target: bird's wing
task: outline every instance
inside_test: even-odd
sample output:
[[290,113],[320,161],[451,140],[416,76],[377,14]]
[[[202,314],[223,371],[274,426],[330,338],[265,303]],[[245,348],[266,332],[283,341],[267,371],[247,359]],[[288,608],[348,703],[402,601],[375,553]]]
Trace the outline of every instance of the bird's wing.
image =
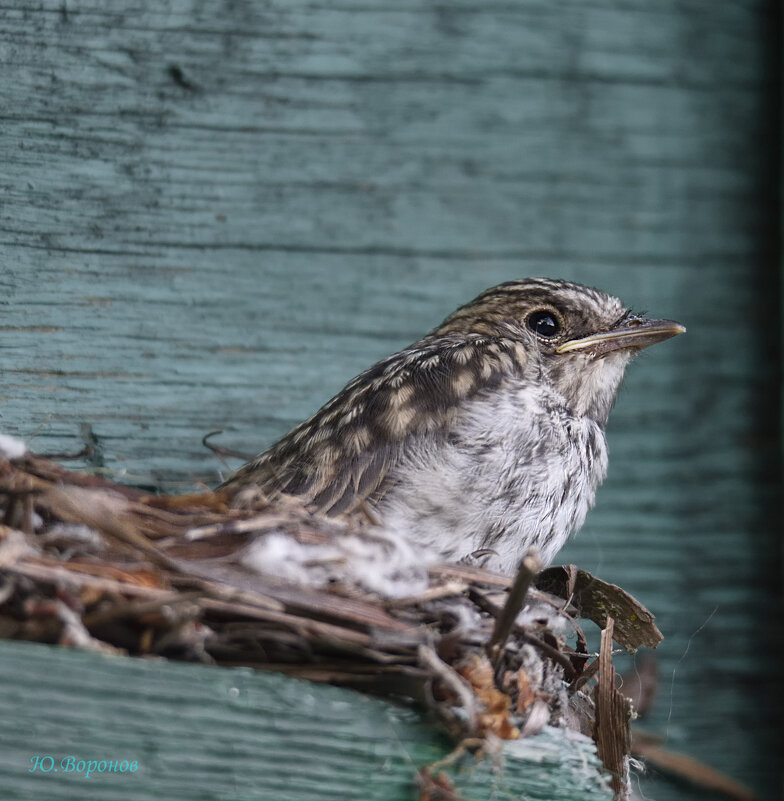
[[429,432],[446,434],[463,401],[498,386],[504,377],[520,372],[525,361],[525,350],[519,340],[476,335],[428,337],[408,349],[388,357],[357,377],[317,412],[252,461],[243,467],[223,485],[232,488],[256,486],[269,495],[284,493],[299,496],[319,510],[331,515],[353,510],[364,501],[376,502],[383,493],[385,477],[399,460],[409,438]]

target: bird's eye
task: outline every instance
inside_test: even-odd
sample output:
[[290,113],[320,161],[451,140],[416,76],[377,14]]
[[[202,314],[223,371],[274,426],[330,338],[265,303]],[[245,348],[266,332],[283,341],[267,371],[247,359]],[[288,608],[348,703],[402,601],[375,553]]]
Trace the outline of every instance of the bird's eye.
[[538,311],[531,314],[527,319],[527,324],[530,329],[539,336],[546,338],[553,338],[560,332],[560,326],[558,321],[552,313],[545,311]]

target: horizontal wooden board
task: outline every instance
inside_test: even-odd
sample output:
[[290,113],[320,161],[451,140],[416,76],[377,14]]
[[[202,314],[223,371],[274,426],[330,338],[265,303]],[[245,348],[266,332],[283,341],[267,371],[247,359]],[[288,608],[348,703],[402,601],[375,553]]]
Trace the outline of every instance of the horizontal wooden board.
[[[453,745],[411,710],[345,690],[250,670],[168,664],[160,661],[99,656],[32,644],[1,642],[0,647],[0,678],[7,689],[0,698],[3,720],[15,722],[0,732],[0,781],[5,797],[18,800],[143,801],[153,798],[216,801],[309,801],[313,799],[403,801],[416,798],[416,771],[450,753]],[[566,801],[608,801],[613,795],[599,775],[593,743],[587,738],[547,728],[539,737],[511,743],[493,759],[462,761],[450,772],[460,794],[475,799],[557,798]],[[137,762],[137,770],[94,772],[88,776],[80,761]]]

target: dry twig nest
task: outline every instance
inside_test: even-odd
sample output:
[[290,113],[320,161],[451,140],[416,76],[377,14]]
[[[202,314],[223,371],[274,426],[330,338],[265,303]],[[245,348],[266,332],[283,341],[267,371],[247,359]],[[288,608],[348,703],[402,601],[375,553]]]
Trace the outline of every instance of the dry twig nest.
[[[430,707],[457,741],[472,747],[533,734],[547,724],[570,727],[593,737],[619,798],[627,788],[631,704],[615,687],[610,659],[612,641],[632,652],[642,645],[653,647],[662,639],[650,613],[625,592],[569,565],[538,573],[531,554],[515,580],[466,565],[431,565],[420,586],[400,567],[400,584],[417,592],[373,591],[350,564],[379,548],[384,559],[392,548],[371,520],[358,516],[341,520],[317,516],[293,499],[246,499],[239,509],[220,491],[184,496],[154,496],[90,475],[66,469],[45,458],[26,453],[0,462],[0,636],[99,650],[274,670],[309,680],[349,686],[381,695],[411,698]],[[299,549],[297,582],[259,564],[274,540]],[[600,653],[592,654],[578,619],[593,620],[603,631]],[[351,549],[334,552],[335,543],[354,542]],[[394,584],[395,572],[382,580]]]

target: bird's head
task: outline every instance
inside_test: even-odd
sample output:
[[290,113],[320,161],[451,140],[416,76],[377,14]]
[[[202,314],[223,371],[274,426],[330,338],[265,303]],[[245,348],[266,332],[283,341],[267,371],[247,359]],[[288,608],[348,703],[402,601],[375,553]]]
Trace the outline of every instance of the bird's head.
[[605,424],[627,364],[639,350],[684,332],[684,326],[672,320],[652,319],[629,311],[619,299],[599,290],[566,281],[547,279],[525,279],[501,284],[486,291],[448,317],[432,334],[437,335],[478,334],[488,336],[514,337],[523,343],[529,361],[541,371],[541,378],[566,398],[574,413],[591,417],[601,424]]

